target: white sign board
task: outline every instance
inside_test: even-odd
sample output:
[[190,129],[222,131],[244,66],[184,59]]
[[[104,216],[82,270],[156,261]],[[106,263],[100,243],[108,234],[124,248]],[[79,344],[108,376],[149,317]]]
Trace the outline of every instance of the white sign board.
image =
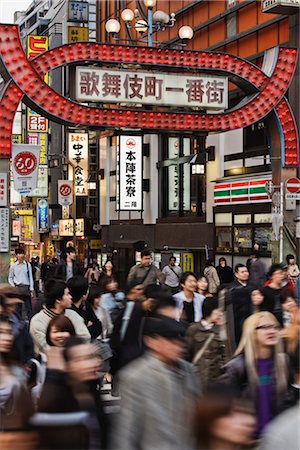
[[68,5],[68,21],[73,22],[77,22],[84,23],[88,22],[89,18],[89,3],[84,1],[75,1],[69,0]]
[[273,9],[273,8],[280,7],[300,7],[300,0],[262,0],[261,5],[262,12],[266,12]]
[[8,252],[9,250],[9,231],[10,227],[9,218],[9,208],[0,208],[0,252]]
[[34,197],[48,197],[48,166],[46,165],[39,165],[38,170],[38,174],[37,185],[36,189],[32,190],[29,194],[29,196]]
[[7,196],[8,192],[7,185],[7,173],[0,173],[0,206],[7,206]]
[[[69,237],[74,236],[73,227],[74,223],[73,219],[61,219],[63,220],[59,220],[59,235],[61,236],[65,236]],[[80,219],[76,219],[76,236],[84,236],[84,220],[85,219],[81,218]]]
[[71,205],[73,202],[73,181],[65,180],[58,180],[58,204],[62,205],[63,207]]
[[142,187],[142,136],[130,136],[120,136],[119,161],[119,210],[136,211],[142,211],[142,200],[143,196]]
[[162,105],[185,106],[219,109],[226,109],[228,106],[228,83],[226,77],[220,77],[203,75],[158,73],[159,72],[133,72],[126,70],[107,70],[98,68],[76,67],[76,99],[81,102],[126,103],[132,103]]
[[24,144],[12,144],[12,167],[13,173],[14,189],[23,195],[28,194],[37,187],[37,182],[39,162],[40,146],[36,145]]
[[296,193],[286,193],[286,197],[285,195],[286,200],[300,200],[300,192]]
[[69,159],[73,165],[73,168],[70,164],[69,169],[69,177],[72,181],[75,178],[74,186],[75,184],[75,196],[88,196],[88,186],[87,182],[88,178],[88,133],[69,133],[68,137],[68,141]]

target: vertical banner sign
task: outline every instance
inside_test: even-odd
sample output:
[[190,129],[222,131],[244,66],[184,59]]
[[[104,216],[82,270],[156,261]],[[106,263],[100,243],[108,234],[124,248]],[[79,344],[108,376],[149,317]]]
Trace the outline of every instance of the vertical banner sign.
[[9,208],[0,208],[0,252],[8,252],[9,250]]
[[37,187],[37,182],[39,159],[40,147],[38,146],[23,144],[12,144],[12,164],[14,187],[15,190],[23,195],[28,194]]
[[73,202],[73,182],[68,180],[58,180],[58,204],[59,204],[64,207],[67,206],[71,205]]
[[69,133],[68,139],[69,159],[74,167],[69,167],[69,178],[74,179],[75,195],[78,196],[88,196],[88,188],[87,184],[88,174],[88,133]]
[[0,173],[0,206],[2,206],[6,207],[7,205],[7,197],[8,193],[7,182],[7,174],[5,173]]
[[142,211],[142,197],[143,199],[142,190],[142,136],[120,136],[119,163],[120,167],[119,184],[119,209],[127,211]]
[[33,240],[33,216],[31,215],[25,215],[21,217],[20,216],[21,222],[21,229],[20,242],[28,242]]
[[33,145],[40,145],[40,164],[43,165],[47,165],[48,163],[48,133],[44,133],[40,132],[41,133],[28,133],[27,136],[27,143]]
[[37,225],[38,231],[39,233],[43,233],[48,232],[49,228],[49,208],[48,199],[47,199],[42,198],[37,200]]
[[48,197],[48,166],[44,165],[39,165],[38,171],[37,188],[32,191],[29,194],[30,197]]

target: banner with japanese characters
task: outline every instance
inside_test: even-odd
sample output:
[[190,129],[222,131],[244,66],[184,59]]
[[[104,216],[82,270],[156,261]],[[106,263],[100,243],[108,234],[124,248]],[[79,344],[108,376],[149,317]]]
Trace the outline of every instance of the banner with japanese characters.
[[0,208],[0,252],[8,252],[10,246],[9,237],[10,231],[9,233],[10,228],[9,215],[9,208]]
[[119,157],[119,209],[129,211],[142,211],[142,206],[143,193],[142,188],[142,136],[128,136],[120,136]]
[[27,195],[34,189],[37,187],[38,171],[39,166],[39,162],[40,146],[35,145],[21,144],[12,144],[12,165],[13,177],[14,189],[18,192],[23,195]]
[[218,109],[227,109],[228,105],[228,81],[226,77],[209,76],[205,75],[184,73],[185,74],[175,74],[152,72],[136,72],[125,70],[109,70],[97,68],[76,67],[76,99],[81,102],[128,103],[179,106],[185,106]]
[[48,199],[42,198],[38,199],[37,200],[37,228],[39,233],[44,233],[49,231],[49,206]]
[[6,207],[7,206],[8,198],[8,190],[7,177],[7,173],[3,172],[4,173],[0,173],[0,206]]
[[73,166],[69,165],[69,179],[74,180],[75,196],[88,196],[88,187],[87,183],[88,177],[88,133],[69,133],[68,138],[68,157]]

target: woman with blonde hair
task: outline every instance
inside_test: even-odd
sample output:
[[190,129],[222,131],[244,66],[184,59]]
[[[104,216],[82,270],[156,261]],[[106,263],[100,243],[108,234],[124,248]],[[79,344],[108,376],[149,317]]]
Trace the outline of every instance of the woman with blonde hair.
[[266,311],[262,311],[249,316],[245,321],[243,327],[243,333],[239,344],[234,356],[224,367],[225,372],[219,380],[236,388],[238,396],[251,401],[256,411],[257,421],[256,433],[258,437],[265,427],[282,409],[287,395],[288,377],[288,365],[286,356],[283,350],[282,340],[279,333],[280,326],[276,318],[270,313]]

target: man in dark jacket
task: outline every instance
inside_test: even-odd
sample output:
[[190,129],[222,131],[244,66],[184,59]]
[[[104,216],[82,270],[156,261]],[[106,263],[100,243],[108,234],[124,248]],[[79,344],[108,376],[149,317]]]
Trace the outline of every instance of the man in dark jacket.
[[100,335],[102,331],[102,327],[101,323],[95,314],[90,304],[86,302],[86,300],[88,293],[88,283],[87,279],[81,276],[75,276],[70,279],[67,284],[69,290],[72,297],[72,309],[80,315],[84,320],[85,324],[88,329],[92,339],[96,339]]
[[55,277],[59,279],[64,279],[62,280],[67,281],[73,277],[80,275],[83,275],[79,264],[76,260],[76,252],[75,248],[70,246],[71,247],[67,247],[66,252],[66,261],[61,261],[59,265],[57,266],[56,271]]

